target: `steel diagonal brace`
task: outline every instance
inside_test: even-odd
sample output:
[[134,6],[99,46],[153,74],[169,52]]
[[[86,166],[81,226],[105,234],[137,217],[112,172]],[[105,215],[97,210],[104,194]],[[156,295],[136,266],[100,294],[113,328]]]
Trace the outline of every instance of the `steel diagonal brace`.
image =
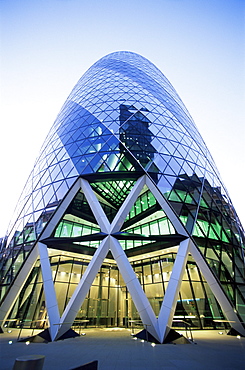
[[108,252],[109,248],[109,237],[106,237],[101,243],[94,255],[79,283],[72,296],[59,322],[59,329],[55,339],[57,340],[60,337],[67,331],[68,331],[74,321],[77,314],[82,304],[85,299],[88,292],[91,287],[94,280]]
[[225,316],[230,322],[230,326],[236,330],[239,333],[245,337],[245,329],[239,319],[234,308],[224,293],[219,283],[202,255],[194,243],[191,243],[190,248],[190,252],[208,284],[212,292],[219,303]]
[[162,344],[166,337],[171,327],[179,293],[187,261],[190,245],[190,239],[186,239],[180,243],[176,258],[173,267],[164,297],[160,311],[158,319],[159,328],[160,336],[160,341]]
[[48,316],[49,326],[49,331],[52,342],[57,335],[58,327],[54,325],[59,322],[60,318],[56,296],[52,275],[52,271],[49,258],[47,246],[40,242],[39,241],[38,245],[42,275],[43,283],[45,298],[45,302]]
[[128,289],[134,303],[141,318],[143,324],[147,327],[147,331],[156,339],[160,342],[160,338],[158,330],[158,325],[156,317],[152,308],[132,267],[126,255],[117,239],[111,236],[110,239],[110,249],[117,264],[120,272]]

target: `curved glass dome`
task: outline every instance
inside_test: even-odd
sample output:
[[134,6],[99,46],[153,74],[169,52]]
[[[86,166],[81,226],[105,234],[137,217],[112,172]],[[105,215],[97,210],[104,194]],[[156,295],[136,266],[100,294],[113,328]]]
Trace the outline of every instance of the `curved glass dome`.
[[[213,160],[190,115],[172,85],[157,67],[140,55],[125,51],[120,51],[105,56],[98,61],[81,77],[64,104],[45,141],[21,196],[18,206],[1,250],[2,258],[2,276],[6,289],[15,278],[16,274],[24,264],[29,252],[35,247],[37,241],[42,239],[42,235],[73,185],[80,178],[87,180],[101,204],[107,218],[111,223],[126,200],[138,180],[144,176],[153,183],[167,203],[185,232],[196,244],[199,250],[205,257],[211,269],[221,282],[230,299],[239,311],[244,305],[244,278],[241,271],[244,266],[244,233],[226,190],[221,181]],[[160,207],[156,199],[149,190],[144,187],[134,206],[128,214],[117,237],[128,256],[147,250],[158,250],[165,242],[171,247],[180,243],[183,238],[179,230]],[[52,232],[49,246],[55,247],[65,238],[63,249],[92,255],[104,237],[103,231],[83,192],[79,191],[67,208]],[[165,241],[159,241],[164,235]]]
[[[198,166],[200,174],[203,174],[206,161],[206,148],[190,116],[174,89],[165,77],[154,65],[144,58],[136,54],[128,52],[111,53],[97,62],[87,71],[74,88],[63,107],[51,132],[45,143],[48,147],[50,141],[50,137],[54,131],[72,159],[78,174],[87,174],[95,172],[134,171],[143,171],[171,174],[176,173],[174,166],[175,162],[169,163],[170,157],[175,153],[176,157],[191,162]],[[189,172],[194,170],[193,165],[187,168]],[[82,155],[82,161],[78,160]],[[195,160],[200,156],[199,161]],[[76,145],[71,145],[74,141]]]

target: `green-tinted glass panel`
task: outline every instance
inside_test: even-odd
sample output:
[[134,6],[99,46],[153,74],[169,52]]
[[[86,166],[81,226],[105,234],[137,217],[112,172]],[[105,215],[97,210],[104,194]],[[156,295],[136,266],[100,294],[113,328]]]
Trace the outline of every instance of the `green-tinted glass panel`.
[[222,241],[229,243],[229,241],[224,231],[221,232],[221,237]]
[[225,251],[223,251],[221,257],[224,264],[231,275],[233,274],[233,266],[232,261],[231,259]]
[[160,234],[161,236],[161,234],[165,235],[166,234],[174,234],[175,232],[175,230],[170,222],[170,221],[167,218],[159,220]]
[[70,236],[74,237],[81,236],[82,234],[82,226],[79,224],[74,224],[73,226],[72,235]]
[[98,197],[98,198],[102,205],[106,203],[108,207],[113,207],[111,208],[117,209],[121,206],[124,201],[134,185],[135,181],[120,180],[116,180],[114,181],[107,181],[101,182],[91,183],[91,186],[94,190]]
[[186,196],[185,203],[193,204],[194,203],[193,199],[190,194],[187,194]]
[[144,218],[142,212],[142,218],[141,220],[134,223],[130,227],[126,228],[123,228],[122,231],[126,231],[128,233],[140,234],[145,236],[156,235],[162,235],[175,234],[175,230],[171,223],[168,219],[165,214],[162,210],[159,210]]
[[17,236],[15,238],[17,239],[15,241],[16,245],[22,244],[24,239],[24,234],[23,236],[24,232],[20,233],[18,232]]
[[88,235],[100,232],[100,228],[93,225],[93,226],[86,225],[66,220],[62,220],[59,224],[55,232],[55,237],[75,237]]
[[201,220],[197,220],[197,223],[202,232],[202,235],[199,236],[205,236],[203,235],[207,236],[208,235],[208,231],[209,225],[207,221]]
[[60,237],[60,236],[62,229],[63,222],[60,222],[57,227],[55,231],[55,237]]
[[214,230],[212,226],[210,224],[210,227],[208,237],[212,239],[218,240],[219,238],[218,239],[217,235]]
[[63,221],[63,223],[61,233],[61,237],[71,237],[73,225],[73,223],[70,223],[66,221]]
[[126,219],[127,220],[133,219],[135,216],[140,214],[148,210],[157,204],[157,202],[153,194],[146,188],[143,189],[144,192],[140,195],[131,209]]
[[184,201],[186,197],[186,192],[182,190],[176,190],[176,192],[181,200]]
[[150,223],[150,227],[151,235],[158,235],[160,234],[159,225],[159,220],[155,220],[157,221],[154,221]]
[[183,224],[186,225],[188,218],[187,216],[180,215],[179,217]]
[[206,253],[206,257],[213,260],[218,261],[219,261],[219,259],[216,254],[211,247],[209,248],[207,248]]
[[[222,285],[229,298],[234,302],[234,290],[230,284],[224,284]],[[225,275],[222,271],[221,273],[221,281],[223,280],[222,277]]]
[[201,237],[205,237],[204,236],[202,229],[201,227],[200,229],[200,224],[198,222],[197,220],[197,222],[194,226],[193,236]]
[[200,206],[206,208],[208,208],[208,206],[206,202],[205,202],[203,198],[201,198],[200,202]]
[[98,246],[99,246],[101,242],[99,241],[90,241],[86,242],[73,242],[73,244],[75,244],[91,248],[98,248]]
[[110,154],[112,155],[108,156],[107,164],[109,168],[110,171],[114,171],[117,166],[118,162],[118,158],[116,154]]
[[134,225],[134,227],[133,227],[123,230],[129,232],[127,233],[140,234],[145,236],[158,235],[162,235],[175,234],[175,229],[167,218],[162,218],[157,220],[145,223],[141,223],[143,222],[143,219],[140,223],[142,224],[136,224],[139,226]]
[[154,196],[150,191],[148,194],[145,194],[145,198],[147,199],[148,205],[150,207],[156,204],[156,200]]
[[173,190],[170,195],[169,198],[170,201],[180,202],[181,201],[178,195],[177,196],[177,192]]
[[213,222],[212,225],[212,226],[218,236],[220,237],[221,233],[221,226],[216,219],[214,224]]
[[14,262],[13,268],[15,271],[16,274],[17,272],[21,266],[23,262],[24,259],[23,252],[20,252],[18,256]]
[[120,240],[120,243],[123,249],[126,250],[133,248],[135,248],[143,246],[148,244],[152,242],[151,240],[141,240],[143,241],[139,240]]

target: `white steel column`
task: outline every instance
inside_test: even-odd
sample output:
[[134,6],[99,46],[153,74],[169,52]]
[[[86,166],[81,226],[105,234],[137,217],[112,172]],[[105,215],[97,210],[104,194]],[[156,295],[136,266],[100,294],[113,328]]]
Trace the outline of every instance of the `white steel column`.
[[192,242],[190,246],[190,252],[202,273],[209,286],[215,297],[219,303],[226,318],[230,321],[230,325],[241,334],[245,336],[245,330],[236,314],[232,305],[227,298],[222,289],[219,283],[211,271],[207,263],[193,242]]
[[[102,263],[108,252],[109,244],[106,239],[104,239],[95,253],[74,293],[67,306],[61,318],[55,314],[51,317],[54,319],[50,324],[52,335],[52,340],[58,339],[63,334],[70,328],[82,303],[83,302]],[[49,227],[45,230],[44,237],[49,237],[60,219],[79,189],[82,189],[102,232],[109,233],[110,224],[101,206],[88,181],[79,178],[67,194],[51,221]],[[53,286],[53,293],[51,294],[54,298],[52,304],[54,304],[56,299],[55,291]],[[50,292],[52,291],[52,287],[50,285]],[[54,324],[58,324],[54,328]]]
[[100,227],[102,232],[107,233],[109,233],[110,224],[105,213],[91,187],[87,180],[81,179],[81,186],[85,196],[91,209]]
[[40,259],[41,269],[42,273],[43,283],[47,313],[48,314],[49,328],[51,339],[53,341],[55,337],[58,330],[58,325],[60,318],[56,296],[53,280],[51,267],[50,264],[47,246],[40,242],[38,244]]
[[32,270],[32,269],[36,262],[38,257],[38,248],[36,244],[33,249],[29,254],[26,260],[23,264],[6,296],[0,308],[0,319],[3,325],[9,314],[17,298],[20,293],[23,286],[27,280]]
[[108,252],[109,248],[109,237],[106,237],[101,243],[99,247],[96,251],[83,276],[75,290],[62,316],[60,320],[60,327],[55,339],[57,339],[65,333],[71,326],[88,292],[91,287],[94,280]]
[[161,343],[163,342],[167,335],[171,327],[173,318],[175,311],[179,292],[182,281],[183,276],[187,261],[190,243],[190,239],[186,239],[180,243],[176,258],[173,267],[164,297],[163,301],[158,318],[159,330],[161,338]]
[[149,333],[160,342],[160,336],[159,336],[157,319],[151,306],[133,269],[131,265],[118,240],[111,236],[110,239],[110,248],[114,258],[117,263],[118,267],[135,305],[143,323]]

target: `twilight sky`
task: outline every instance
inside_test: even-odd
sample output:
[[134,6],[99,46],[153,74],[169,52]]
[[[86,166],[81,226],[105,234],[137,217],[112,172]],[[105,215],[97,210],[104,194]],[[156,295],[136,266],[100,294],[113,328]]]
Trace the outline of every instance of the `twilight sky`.
[[128,50],[141,54],[155,64],[161,70],[174,86],[193,118],[215,161],[242,223],[245,227],[245,202],[244,198],[245,166],[245,0],[76,0],[0,0],[1,54],[0,76],[1,80],[1,90],[0,193],[0,236],[4,235],[16,204],[42,144],[61,107],[74,85],[86,70],[101,57],[113,51]]

